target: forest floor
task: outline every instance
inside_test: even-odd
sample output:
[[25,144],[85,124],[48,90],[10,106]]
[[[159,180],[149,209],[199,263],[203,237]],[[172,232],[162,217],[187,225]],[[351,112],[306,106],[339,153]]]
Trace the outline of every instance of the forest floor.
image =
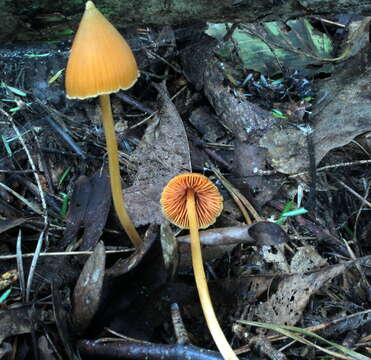
[[[209,229],[200,231],[205,268],[215,311],[228,340],[240,359],[369,359],[371,355],[371,86],[369,20],[336,17],[329,19],[310,19],[311,30],[327,36],[332,45],[332,60],[318,57],[309,37],[301,36],[302,46],[290,42],[290,59],[274,52],[274,41],[257,26],[246,29],[231,26],[221,38],[202,26],[147,28],[125,33],[137,60],[142,75],[131,90],[110,95],[118,140],[124,199],[129,215],[145,243],[135,250],[115,215],[111,199],[106,147],[98,99],[70,100],[65,97],[64,72],[71,42],[32,44],[12,44],[0,47],[0,234],[0,359],[74,359],[95,357],[102,359],[221,359],[205,323],[194,280],[188,232],[167,223],[159,202],[164,187],[172,177],[185,172],[204,173],[219,189],[224,199],[223,212]],[[261,33],[273,54],[262,53],[249,68],[242,52],[244,44],[232,32],[244,30],[252,36]],[[295,25],[309,29],[309,22],[293,24],[286,34],[290,40]]]

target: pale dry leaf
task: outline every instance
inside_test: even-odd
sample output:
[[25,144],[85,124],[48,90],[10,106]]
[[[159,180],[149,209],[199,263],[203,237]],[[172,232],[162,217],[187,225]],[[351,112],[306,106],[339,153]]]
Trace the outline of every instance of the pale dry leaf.
[[290,266],[290,270],[292,273],[303,272],[307,272],[314,269],[327,265],[327,260],[322,257],[316,250],[314,246],[308,245],[307,246],[299,247],[296,252],[291,261]]
[[279,246],[263,246],[260,250],[260,254],[261,254],[265,262],[274,264],[278,272],[289,272],[289,266],[283,252]]
[[317,291],[327,282],[343,272],[347,268],[347,264],[340,264],[333,266],[327,267],[309,274],[299,274],[289,275],[283,278],[278,286],[277,291],[270,297],[268,301],[259,305],[257,309],[257,315],[262,322],[290,325],[295,325],[302,315],[302,313],[307,305],[310,298]]
[[159,203],[160,198],[163,188],[170,179],[179,173],[191,171],[190,156],[188,141],[182,120],[176,108],[171,100],[165,84],[156,84],[155,86],[158,91],[158,101],[160,105],[158,113],[153,121],[147,128],[142,140],[136,149],[132,157],[133,163],[136,167],[136,172],[133,186],[125,190],[124,194],[129,214],[135,226],[146,225],[150,223],[160,224],[164,220]]

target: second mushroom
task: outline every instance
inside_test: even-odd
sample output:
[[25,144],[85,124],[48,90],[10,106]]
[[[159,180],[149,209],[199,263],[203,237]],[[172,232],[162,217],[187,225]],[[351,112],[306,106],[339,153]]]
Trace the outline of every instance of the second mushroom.
[[211,300],[206,279],[205,271],[203,265],[199,233],[199,228],[205,228],[213,224],[222,211],[222,198],[216,186],[206,177],[200,174],[194,173],[185,173],[177,176],[170,180],[164,189],[161,198],[161,203],[164,215],[174,224],[182,228],[186,228],[190,230],[192,262],[197,288],[203,312],[210,332],[220,352],[225,360],[239,360],[227,340],[216,317]]

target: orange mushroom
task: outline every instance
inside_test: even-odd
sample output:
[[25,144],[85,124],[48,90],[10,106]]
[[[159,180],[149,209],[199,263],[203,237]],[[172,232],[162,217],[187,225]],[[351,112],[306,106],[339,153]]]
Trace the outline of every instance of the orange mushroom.
[[67,63],[65,83],[67,98],[74,99],[84,99],[99,96],[107,147],[111,188],[114,206],[120,221],[134,246],[138,248],[141,244],[142,240],[129,217],[124,202],[121,184],[118,150],[109,94],[132,87],[139,76],[136,60],[129,46],[122,36],[106,18],[101,14],[92,1],[87,1],[82,19],[72,45],[71,53]]
[[207,227],[214,223],[216,219],[220,214],[223,206],[222,202],[223,200],[216,186],[206,177],[200,174],[194,173],[186,173],[177,176],[170,180],[162,192],[161,203],[163,212],[169,221],[182,228],[189,228],[190,232],[191,242],[192,263],[199,296],[204,315],[210,332],[218,348],[224,359],[229,360],[239,360],[226,339],[215,314],[208,289],[202,258],[201,248],[198,229]]

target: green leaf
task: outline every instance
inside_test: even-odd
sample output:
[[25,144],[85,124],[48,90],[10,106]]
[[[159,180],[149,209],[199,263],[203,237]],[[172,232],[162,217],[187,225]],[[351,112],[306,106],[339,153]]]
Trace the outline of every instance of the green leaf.
[[272,109],[271,113],[272,113],[273,116],[279,118],[283,119],[287,119],[287,116],[285,115],[280,111],[276,109]]
[[283,213],[287,213],[288,212],[292,209],[293,205],[293,201],[291,199],[285,206],[278,220],[275,222],[280,225],[281,225],[286,221],[286,217],[282,215]]
[[309,211],[302,207],[291,211],[290,211],[282,213],[281,216],[285,217],[294,216],[295,216],[307,213]]
[[0,297],[0,303],[2,303],[7,299],[11,292],[12,288],[10,288],[6,290]]
[[52,55],[49,53],[44,53],[42,54],[26,54],[23,56],[30,58],[46,57]]
[[4,83],[3,82],[3,87],[5,87],[10,91],[19,96],[25,97],[26,95],[27,97],[27,94],[21,90],[18,89],[8,85]]
[[[333,46],[330,38],[325,34],[315,30],[307,19],[290,20],[285,24],[281,22],[271,22],[265,23],[256,31],[260,37],[255,37],[249,31],[247,26],[241,25],[235,29],[232,36],[232,40],[225,42],[221,48],[217,51],[218,55],[228,60],[232,60],[236,50],[243,64],[245,69],[251,69],[272,76],[282,71],[277,60],[285,67],[289,69],[306,69],[302,72],[306,75],[313,74],[318,72],[331,71],[333,65],[325,64],[319,68],[307,67],[307,65],[317,64],[324,64],[321,60],[331,58],[333,50]],[[215,24],[210,23],[205,33],[221,41],[227,33],[227,24]],[[291,49],[295,49],[299,54]]]
[[53,83],[55,81],[60,77],[64,70],[64,69],[65,68],[61,69],[54,74],[48,81],[48,83],[49,85]]
[[5,148],[9,156],[13,155],[12,154],[12,151],[9,145],[7,138],[5,136],[1,135],[2,140]]
[[65,217],[67,213],[69,201],[70,200],[70,196],[69,195],[62,192],[58,193],[61,195],[63,200],[60,212],[60,216],[63,217]]
[[63,173],[60,178],[58,182],[59,187],[63,182],[72,169],[72,167],[68,167]]
[[65,30],[58,32],[55,33],[55,35],[60,36],[65,36],[74,34],[74,31],[71,29],[65,29]]

